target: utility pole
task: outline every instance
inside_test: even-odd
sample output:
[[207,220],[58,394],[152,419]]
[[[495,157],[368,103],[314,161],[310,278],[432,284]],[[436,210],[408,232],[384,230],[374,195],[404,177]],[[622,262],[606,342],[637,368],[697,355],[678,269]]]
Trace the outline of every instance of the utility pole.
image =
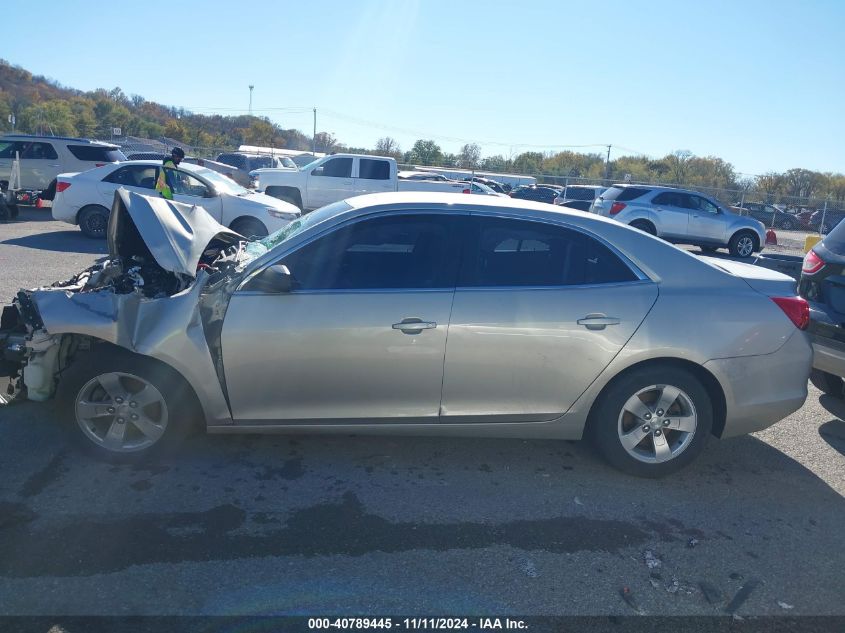
[[254,85],[249,85],[249,108],[248,112],[251,117],[252,114],[252,100]]
[[312,148],[312,154],[316,156],[316,145],[317,115],[317,111],[316,106],[313,110],[313,125]]
[[607,148],[606,168],[605,171],[605,181],[609,181],[610,172],[610,168],[609,163],[610,159],[611,145],[609,144],[608,143]]

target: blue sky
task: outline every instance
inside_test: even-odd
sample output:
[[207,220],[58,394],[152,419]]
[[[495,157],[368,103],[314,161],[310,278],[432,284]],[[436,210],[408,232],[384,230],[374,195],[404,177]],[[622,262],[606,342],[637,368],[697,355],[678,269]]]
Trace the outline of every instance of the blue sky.
[[261,2],[150,0],[141,3],[4,1],[4,21],[29,27],[5,29],[0,57],[81,90],[120,86],[126,93],[200,112],[234,113],[248,110],[249,84],[254,84],[253,111],[311,134],[311,107],[318,108],[318,129],[332,132],[347,145],[373,146],[378,137],[390,134],[407,150],[417,137],[434,138],[447,151],[456,151],[463,142],[478,142],[484,155],[553,150],[567,146],[614,144],[613,156],[636,152],[658,157],[677,149],[723,157],[747,175],[798,167],[845,173],[845,1],[777,1],[645,2],[606,0],[599,2],[468,0],[334,0]]

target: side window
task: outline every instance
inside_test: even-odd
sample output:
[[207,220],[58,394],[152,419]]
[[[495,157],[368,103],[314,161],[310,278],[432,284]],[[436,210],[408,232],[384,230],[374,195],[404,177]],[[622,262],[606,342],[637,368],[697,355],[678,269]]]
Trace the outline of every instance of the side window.
[[625,263],[601,243],[579,232],[557,226],[522,220],[473,217],[458,283],[461,287],[560,286],[632,281],[637,278]]
[[283,263],[290,269],[298,290],[454,288],[457,269],[457,218],[440,215],[402,215],[365,220],[337,230],[306,245],[284,258]]
[[54,160],[58,158],[58,156],[52,144],[41,142],[34,142],[25,144],[25,148],[21,154],[21,159],[31,159]]
[[362,158],[359,163],[359,178],[363,179],[382,180],[389,180],[390,176],[390,164],[388,161]]
[[0,142],[0,159],[11,159],[15,158],[15,152],[21,150],[16,147],[21,144],[12,142]]
[[353,159],[347,157],[330,159],[310,172],[312,176],[319,176],[343,178],[351,178]]
[[114,171],[103,179],[104,182],[109,182],[126,186],[154,189],[156,177],[157,168],[153,166],[142,166],[134,165],[120,168]]
[[717,214],[719,213],[718,207],[706,199],[698,196],[689,196],[695,208],[706,213]]
[[686,207],[678,193],[674,192],[662,192],[652,199],[653,204],[681,207]]
[[181,170],[166,169],[168,176],[168,180],[173,186],[173,193],[183,195],[199,197],[205,197],[209,191],[205,184],[193,176]]

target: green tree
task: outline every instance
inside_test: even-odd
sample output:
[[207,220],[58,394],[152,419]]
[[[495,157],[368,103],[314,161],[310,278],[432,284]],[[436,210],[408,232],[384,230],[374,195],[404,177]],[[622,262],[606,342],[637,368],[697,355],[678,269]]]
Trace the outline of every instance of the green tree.
[[432,140],[426,140],[420,139],[415,142],[410,153],[409,162],[416,163],[427,166],[434,165],[440,165],[443,158],[443,154],[441,148]]

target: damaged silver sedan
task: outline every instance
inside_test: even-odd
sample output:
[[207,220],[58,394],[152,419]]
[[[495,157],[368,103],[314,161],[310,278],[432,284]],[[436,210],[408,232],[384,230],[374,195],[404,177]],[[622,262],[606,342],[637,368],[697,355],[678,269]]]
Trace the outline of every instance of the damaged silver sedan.
[[218,224],[200,208],[119,191],[108,227],[109,257],[64,283],[19,293],[0,322],[0,375],[11,377],[5,399],[58,400],[67,425],[84,447],[108,458],[139,458],[179,441],[199,419],[209,432],[335,432],[568,439],[590,436],[610,463],[631,474],[663,477],[694,460],[710,436],[729,437],[766,428],[799,408],[805,399],[812,352],[805,332],[807,303],[795,296],[794,281],[778,273],[747,265],[698,258],[646,234],[598,217],[524,201],[443,194],[373,194],[335,203],[303,217],[262,240],[249,241]]

